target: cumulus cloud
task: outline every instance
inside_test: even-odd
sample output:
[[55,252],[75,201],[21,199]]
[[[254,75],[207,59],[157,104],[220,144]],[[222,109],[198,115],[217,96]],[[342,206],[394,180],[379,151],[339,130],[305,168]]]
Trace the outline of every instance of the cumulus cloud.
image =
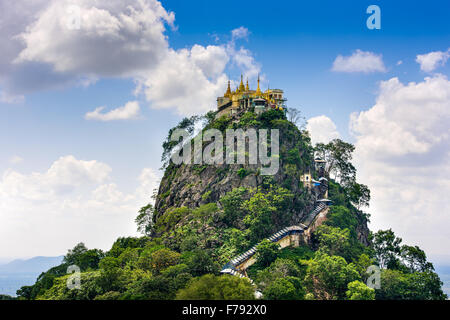
[[[157,0],[121,1],[93,0],[78,0],[75,5],[71,0],[1,1],[2,22],[0,26],[0,34],[2,38],[2,45],[0,49],[0,81],[2,101],[11,103],[23,100],[24,93],[72,85],[83,85],[98,77],[116,77],[131,76],[156,64],[163,56],[168,47],[167,39],[164,33],[166,24],[173,25],[174,14],[165,10]],[[79,20],[79,28],[71,26],[71,19]]]
[[[224,72],[230,62],[249,78],[255,78],[260,71],[260,67],[249,50],[243,47],[238,47],[236,42],[249,37],[249,30],[242,26],[231,31],[231,40],[221,45],[194,46],[177,50],[171,48],[166,34],[166,26],[174,26],[175,14],[166,10],[158,0],[130,0],[120,1],[98,0],[81,0],[77,2],[75,9],[72,0],[53,0],[49,2],[41,1],[26,12],[25,17],[18,19],[19,23],[12,19],[7,20],[8,29],[1,23],[0,34],[5,35],[5,55],[1,58],[0,69],[8,70],[0,80],[2,101],[15,102],[23,100],[23,95],[32,91],[67,85],[89,85],[103,77],[123,77],[132,79],[137,85],[135,93],[144,95],[152,108],[175,109],[179,114],[186,115],[210,110],[214,108],[216,97],[223,93],[228,79]],[[26,0],[19,0],[13,4],[2,4],[4,11],[14,17],[19,17]],[[103,109],[96,109],[91,116],[97,119],[104,118]]]
[[423,82],[403,84],[396,77],[381,83],[375,106],[366,111],[356,113],[351,116],[351,129],[356,139],[355,161],[359,172],[360,180],[372,189],[372,223],[375,229],[382,228],[392,228],[408,242],[413,243],[425,248],[427,253],[434,255],[447,254],[446,249],[440,245],[450,241],[448,230],[450,226],[450,218],[447,213],[450,203],[448,197],[442,196],[450,192],[450,182],[448,178],[450,171],[450,82],[445,76],[437,75],[423,79]]
[[226,68],[229,63],[237,67],[247,78],[256,78],[262,69],[249,50],[243,47],[236,48],[238,40],[248,36],[249,32],[245,27],[232,30],[232,40],[221,46],[212,45],[206,46],[194,45],[191,49],[168,50],[166,56],[154,70],[138,80],[139,85],[137,92],[143,92],[153,108],[162,109],[175,109],[180,115],[189,115],[201,113],[215,108],[216,98],[224,93],[228,78],[225,73]]
[[153,191],[157,187],[159,179],[158,171],[145,167],[135,182],[136,190],[129,192],[122,191],[111,179],[112,169],[106,164],[95,160],[87,161],[77,159],[73,156],[65,156],[57,160],[45,171],[26,174],[11,170],[7,170],[0,179],[0,209],[2,222],[0,226],[0,241],[5,244],[14,241],[15,246],[1,246],[0,256],[9,257],[62,254],[82,240],[90,247],[108,249],[113,241],[119,236],[134,235],[136,228],[133,221],[139,208],[148,203]]
[[433,71],[440,66],[446,65],[445,64],[450,56],[450,50],[449,48],[446,52],[440,51],[436,51],[425,54],[419,55],[416,56],[416,62],[420,64],[420,66],[421,70],[427,72],[432,72]]
[[[224,49],[212,46],[204,48],[199,46],[194,46],[191,50],[187,49],[183,49],[178,51],[170,51],[158,67],[141,80],[141,89],[145,94],[147,100],[151,101],[153,108],[162,109],[170,109],[175,108],[179,114],[188,115],[204,112],[213,108],[216,97],[225,92],[227,79],[226,75],[221,73],[228,59],[228,55],[219,52]],[[215,75],[212,79],[207,77],[207,73]]]
[[139,103],[136,101],[132,101],[127,103],[123,106],[108,112],[102,112],[106,107],[97,107],[94,111],[86,113],[85,118],[87,120],[109,121],[120,120],[136,119],[139,115],[140,109]]
[[385,72],[387,71],[382,58],[382,54],[378,55],[372,52],[364,51],[358,49],[353,52],[351,56],[346,56],[338,55],[335,60],[332,67],[332,71],[339,72],[345,72],[349,73],[358,72],[368,73],[375,72]]
[[[15,61],[19,63],[28,61],[46,63],[52,65],[55,71],[82,74],[94,74],[100,76],[121,76],[133,74],[142,69],[148,68],[157,63],[164,55],[168,45],[164,34],[166,22],[170,24],[174,23],[174,14],[166,11],[158,1],[152,0],[127,1],[85,0],[77,2],[78,10],[68,11],[73,5],[73,1],[69,0],[54,1],[41,13],[36,21],[27,27],[26,31],[18,35],[25,45]],[[79,18],[79,26],[70,27],[70,21]]]
[[27,200],[43,200],[66,193],[72,192],[78,187],[101,183],[107,178],[111,170],[111,168],[105,164],[95,161],[88,161],[78,160],[71,156],[66,156],[55,161],[47,171],[43,173],[36,172],[29,175],[22,174],[18,172],[10,170],[6,171],[3,175],[0,187],[0,195],[4,196],[20,198]]
[[327,143],[334,139],[339,138],[339,133],[334,123],[328,116],[322,115],[323,116],[314,117],[308,120],[307,123],[306,128],[310,134],[312,144],[314,145],[318,143]]
[[[27,26],[35,21],[37,13],[47,6],[49,1],[43,0],[30,1],[22,0],[15,1],[0,1],[0,12],[2,12],[2,17],[0,25],[0,34],[2,38],[2,44],[0,47],[0,101],[8,103],[16,103],[24,100],[24,93],[41,88],[46,85],[52,83],[54,86],[66,80],[59,76],[57,80],[52,76],[50,68],[34,63],[29,63],[17,65],[12,62],[24,48],[24,44],[19,40],[18,35],[26,30]],[[33,72],[39,70],[39,81],[32,81],[36,79]]]

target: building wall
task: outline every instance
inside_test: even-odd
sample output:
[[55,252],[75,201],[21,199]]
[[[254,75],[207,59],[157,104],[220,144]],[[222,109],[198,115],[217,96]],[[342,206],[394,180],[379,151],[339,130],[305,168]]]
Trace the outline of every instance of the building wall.
[[309,243],[311,238],[312,233],[322,224],[326,221],[329,210],[329,208],[326,208],[319,213],[311,223],[307,230],[304,232],[302,241],[306,243]]

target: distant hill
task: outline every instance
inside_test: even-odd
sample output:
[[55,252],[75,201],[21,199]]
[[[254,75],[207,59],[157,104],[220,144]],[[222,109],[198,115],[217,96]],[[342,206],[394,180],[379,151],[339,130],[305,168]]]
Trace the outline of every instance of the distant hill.
[[39,274],[42,272],[46,271],[51,268],[58,265],[62,262],[64,256],[51,257],[47,257],[37,256],[39,257],[34,257],[30,259],[24,260],[20,259],[14,260],[6,264],[0,266],[0,274],[21,273],[19,274],[28,273],[34,273]]
[[60,264],[63,260],[63,256],[59,256],[57,257],[36,257],[26,260],[18,259],[2,265],[0,265],[0,294],[5,294],[15,296],[17,290],[24,286],[34,284],[38,276],[49,269]]
[[435,265],[435,269],[438,274],[439,274],[440,278],[443,283],[443,290],[446,294],[450,296],[450,266],[446,265]]

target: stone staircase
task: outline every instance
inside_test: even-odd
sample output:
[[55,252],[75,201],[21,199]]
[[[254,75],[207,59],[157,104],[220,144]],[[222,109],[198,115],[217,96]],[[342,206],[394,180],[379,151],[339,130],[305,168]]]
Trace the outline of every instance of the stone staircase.
[[[317,206],[314,209],[308,216],[304,223],[296,226],[287,227],[277,232],[267,239],[272,242],[278,242],[289,236],[296,234],[302,234],[311,224],[318,215],[324,210],[328,208],[328,205],[324,202],[319,202]],[[255,255],[257,246],[261,243],[258,243],[249,250],[234,258],[229,262],[225,265],[221,271],[222,274],[229,274],[231,275],[249,279],[252,284],[254,282],[237,268],[237,267],[250,259]]]

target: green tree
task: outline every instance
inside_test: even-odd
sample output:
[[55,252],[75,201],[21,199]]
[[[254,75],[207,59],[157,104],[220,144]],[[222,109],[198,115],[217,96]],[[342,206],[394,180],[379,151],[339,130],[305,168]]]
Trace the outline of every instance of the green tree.
[[367,285],[360,281],[356,280],[357,281],[350,282],[348,285],[348,290],[346,293],[348,299],[351,300],[374,300],[375,298],[375,290],[371,288],[370,289]]
[[433,271],[434,267],[432,263],[428,262],[425,252],[417,246],[410,246],[404,245],[401,247],[400,254],[403,262],[406,266],[410,272],[420,272]]
[[140,258],[140,264],[144,269],[149,270],[158,275],[163,270],[178,263],[180,259],[180,254],[167,248],[163,248],[158,250],[152,250],[152,249],[144,251]]
[[19,299],[31,300],[33,297],[33,287],[35,286],[31,285],[33,286],[23,286],[19,289],[16,291],[16,295],[20,298]]
[[288,120],[294,124],[300,129],[302,130],[305,128],[306,124],[306,119],[302,114],[302,113],[299,109],[293,108],[287,108],[287,112]]
[[279,253],[280,247],[278,243],[275,243],[270,241],[266,239],[264,239],[256,248],[256,252],[255,256],[257,261],[261,266],[268,267],[271,263],[275,261]]
[[402,239],[396,237],[393,231],[390,229],[384,231],[382,230],[378,231],[374,236],[372,244],[375,255],[375,257],[379,264],[381,268],[398,269],[400,262],[398,257],[401,252],[401,246]]
[[335,139],[327,144],[320,143],[316,145],[315,150],[317,155],[321,158],[327,162],[326,174],[329,176],[334,175],[334,180],[338,179],[341,184],[345,186],[350,184],[355,181],[356,175],[356,171],[355,167],[351,163],[352,158],[352,154],[355,148],[352,144],[347,143],[339,139]]
[[73,249],[69,250],[64,258],[63,263],[70,265],[77,265],[83,271],[90,269],[97,269],[100,261],[104,257],[104,253],[98,249],[94,249],[88,250],[84,243],[78,243]]
[[239,227],[238,221],[244,216],[245,212],[242,207],[245,200],[248,195],[248,190],[242,187],[240,188],[236,188],[229,192],[219,200],[223,208],[223,220],[228,226],[232,226]]
[[[256,274],[253,270],[248,270],[249,274],[254,279],[257,284],[259,289],[263,292],[277,279],[285,278],[289,277],[293,279],[303,279],[305,275],[304,270],[301,270],[295,261],[289,259],[281,258],[277,258],[268,268],[256,270]],[[254,266],[258,267],[256,263]],[[294,286],[296,284],[293,282]]]
[[185,130],[188,134],[192,136],[196,124],[202,118],[198,116],[193,116],[189,118],[184,118],[178,125],[171,129],[170,129],[167,137],[164,141],[162,146],[163,148],[163,152],[161,160],[163,164],[163,168],[167,167],[169,163],[170,157],[172,153],[174,148],[179,144],[179,141],[172,141],[172,135],[175,131],[179,129],[181,130]]
[[72,290],[67,287],[67,282],[70,276],[71,275],[67,275],[60,277],[56,278],[52,287],[42,292],[39,296],[35,297],[40,300],[93,300],[97,296],[103,294],[104,292],[98,282],[99,281],[100,273],[97,271],[90,271],[81,273],[81,289],[72,289]]
[[218,276],[208,274],[198,278],[196,278],[191,281],[185,289],[180,289],[175,297],[179,300],[254,300],[254,289],[249,280],[228,275]]
[[120,266],[120,262],[118,258],[109,257],[105,257],[105,258],[101,260],[99,265],[100,269],[100,275],[97,281],[98,285],[102,288],[102,294],[110,291],[123,291],[125,284],[124,274],[124,270]]
[[250,231],[249,235],[251,242],[257,242],[264,238],[277,229],[287,224],[292,216],[292,212],[289,207],[292,203],[293,195],[290,191],[281,187],[276,188],[271,188],[265,192],[260,189],[256,191],[254,191],[250,199],[244,202],[243,207],[245,207],[247,214],[243,219],[244,223]]
[[351,203],[359,209],[362,207],[368,207],[370,202],[371,196],[369,188],[365,185],[356,183],[357,182],[354,182],[350,184],[350,186],[346,188],[347,194],[347,196]]
[[358,271],[360,275],[363,282],[366,282],[369,276],[367,272],[367,268],[368,270],[369,266],[374,265],[374,260],[371,258],[366,254],[361,254],[358,259],[354,262],[354,264]]
[[250,237],[252,242],[256,242],[260,240],[267,236],[272,232],[273,228],[272,219],[272,215],[276,212],[276,208],[270,202],[266,195],[260,192],[256,192],[249,200],[245,202],[244,206],[247,208],[248,212],[243,221],[250,230]]
[[200,276],[209,273],[213,274],[218,273],[219,269],[219,265],[215,261],[212,255],[212,252],[207,250],[198,249],[191,252],[184,260],[187,266],[189,273],[195,276]]
[[305,283],[309,292],[313,294],[316,299],[325,300],[345,299],[348,282],[349,283],[356,280],[360,280],[359,274],[356,268],[352,263],[348,264],[345,259],[339,256],[330,256],[324,253],[318,252],[314,259],[306,262],[308,266],[305,278]]
[[139,238],[129,237],[121,237],[116,240],[112,246],[112,248],[108,251],[106,255],[109,256],[117,258],[118,257],[126,250],[129,248],[133,249],[136,248],[144,248],[144,247],[148,242],[148,238],[146,237]]
[[443,292],[441,288],[442,284],[437,274],[429,271],[425,272],[405,273],[398,270],[382,270],[381,277],[381,288],[376,291],[376,300],[444,300],[448,297]]
[[277,278],[268,285],[263,294],[264,299],[273,300],[300,300],[304,299],[305,291],[301,284],[301,279],[294,277],[288,277],[284,278]]
[[345,257],[347,252],[350,247],[349,236],[350,238],[350,231],[347,229],[342,229],[326,225],[320,225],[315,232],[315,236],[317,237],[319,244],[319,250],[328,254],[329,255],[337,255]]
[[154,225],[153,217],[155,212],[154,208],[152,204],[148,204],[140,209],[138,215],[135,220],[137,227],[138,232],[139,232],[147,236],[148,236],[152,233]]

